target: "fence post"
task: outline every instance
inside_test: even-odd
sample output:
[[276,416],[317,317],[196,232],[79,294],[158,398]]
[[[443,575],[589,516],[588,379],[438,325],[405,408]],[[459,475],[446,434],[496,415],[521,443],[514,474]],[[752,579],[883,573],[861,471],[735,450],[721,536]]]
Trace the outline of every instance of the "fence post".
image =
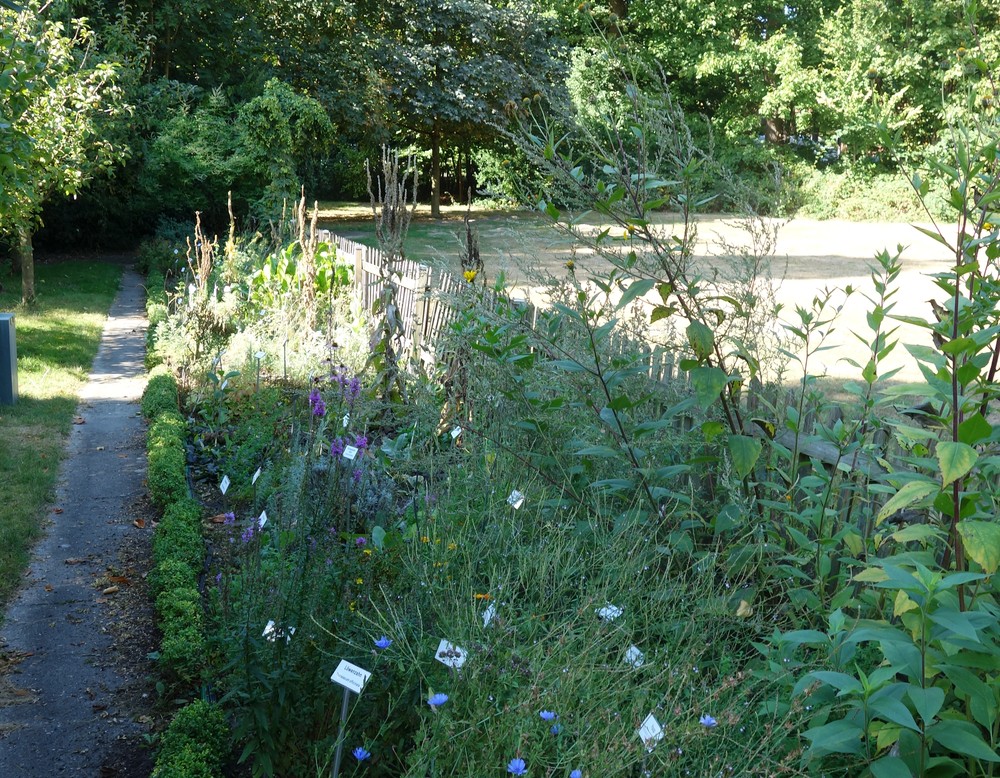
[[18,397],[16,336],[15,331],[15,315],[11,313],[1,313],[0,318],[0,405],[15,405]]
[[354,278],[355,288],[360,291],[363,287],[363,274],[364,270],[363,261],[363,254],[361,246],[355,246]]
[[412,356],[414,360],[421,361],[421,349],[426,338],[426,329],[430,321],[429,310],[431,299],[431,270],[429,266],[420,266],[417,288],[414,292],[415,296],[412,326]]

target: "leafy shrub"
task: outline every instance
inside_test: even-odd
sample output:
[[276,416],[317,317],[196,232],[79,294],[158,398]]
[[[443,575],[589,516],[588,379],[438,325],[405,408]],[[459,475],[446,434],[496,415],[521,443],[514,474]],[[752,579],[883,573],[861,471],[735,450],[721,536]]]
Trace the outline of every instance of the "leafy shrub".
[[157,563],[170,559],[183,562],[193,569],[200,569],[205,553],[200,524],[201,507],[191,499],[185,498],[168,504],[153,540],[153,560]]
[[146,419],[153,419],[162,413],[178,411],[178,389],[176,379],[163,367],[152,370],[141,400],[141,408],[143,415]]
[[199,699],[179,710],[163,735],[152,778],[218,778],[227,750],[229,731],[222,711],[219,707]]
[[147,482],[151,498],[156,505],[162,508],[187,496],[188,490],[186,477],[185,430],[184,420],[177,411],[167,411],[156,418],[150,427],[147,438],[148,455]]

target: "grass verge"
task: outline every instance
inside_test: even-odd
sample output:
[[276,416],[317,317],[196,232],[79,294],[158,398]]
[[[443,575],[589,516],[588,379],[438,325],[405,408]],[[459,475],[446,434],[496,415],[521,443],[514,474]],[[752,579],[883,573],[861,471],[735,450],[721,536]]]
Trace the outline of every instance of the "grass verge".
[[105,318],[119,286],[122,266],[89,261],[72,261],[37,266],[38,303],[28,309],[19,305],[18,283],[10,284],[0,295],[0,311],[14,312],[18,355],[18,403],[0,407],[0,570],[0,605],[5,605],[17,589],[32,545],[43,529],[43,506],[52,500],[60,463],[80,393],[98,348]]

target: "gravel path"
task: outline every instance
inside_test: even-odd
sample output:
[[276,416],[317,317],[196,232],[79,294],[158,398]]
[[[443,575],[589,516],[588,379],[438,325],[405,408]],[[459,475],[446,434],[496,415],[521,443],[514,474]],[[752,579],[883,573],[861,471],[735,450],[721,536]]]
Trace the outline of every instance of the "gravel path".
[[[22,590],[8,610],[0,635],[0,770],[2,778],[49,778],[59,776],[138,778],[150,775],[150,755],[140,747],[143,723],[144,680],[150,669],[146,655],[152,648],[148,612],[143,610],[142,573],[152,525],[138,514],[145,504],[145,460],[144,427],[137,404],[144,386],[144,295],[139,275],[128,269],[106,324],[99,350],[77,411],[80,422],[73,426],[48,530],[36,550]],[[135,608],[124,607],[130,601],[137,604],[141,629],[127,626],[137,618]]]

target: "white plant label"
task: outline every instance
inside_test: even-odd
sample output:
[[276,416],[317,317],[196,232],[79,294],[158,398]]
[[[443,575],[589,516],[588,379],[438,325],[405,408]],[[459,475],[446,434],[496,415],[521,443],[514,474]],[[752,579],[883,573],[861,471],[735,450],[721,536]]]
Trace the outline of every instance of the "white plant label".
[[231,483],[228,475],[224,475],[220,483],[219,487],[222,494],[225,495]]
[[613,621],[623,614],[623,608],[610,604],[609,604],[601,608],[600,608],[595,611],[601,620],[608,622]]
[[496,609],[495,604],[491,603],[482,615],[482,618],[484,627],[488,627],[489,625],[496,616]]
[[353,461],[357,456],[360,450],[355,446],[349,445],[344,448],[343,456],[345,459]]
[[464,664],[467,658],[467,652],[463,649],[451,643],[444,639],[442,639],[435,653],[435,658],[443,664],[454,669],[460,669]]
[[462,433],[462,428],[459,426],[457,426],[451,430],[451,436],[453,440],[458,438]]
[[345,413],[342,419],[342,424],[343,428],[347,428],[349,426],[350,420],[350,413]]
[[258,519],[258,529],[263,529],[265,525],[266,525],[268,521],[268,517],[265,509],[260,515]]
[[264,351],[257,351],[255,354],[255,358],[258,360],[261,360],[266,356]]
[[371,673],[345,660],[341,660],[330,680],[355,693],[360,694],[365,685],[371,676]]
[[507,503],[515,510],[519,509],[524,504],[525,496],[521,491],[514,489],[507,499]]
[[262,634],[269,642],[275,642],[276,638],[285,637],[286,643],[290,641],[295,632],[295,627],[289,627],[286,633],[283,629],[277,628],[273,620],[269,620]]
[[643,665],[645,660],[644,655],[638,647],[632,645],[625,654],[625,662],[635,668],[639,668]]
[[255,472],[252,477],[252,485],[255,485],[256,482],[261,475],[262,473],[260,466]]
[[664,736],[663,728],[651,712],[643,722],[637,733],[648,751],[652,751],[656,745]]

